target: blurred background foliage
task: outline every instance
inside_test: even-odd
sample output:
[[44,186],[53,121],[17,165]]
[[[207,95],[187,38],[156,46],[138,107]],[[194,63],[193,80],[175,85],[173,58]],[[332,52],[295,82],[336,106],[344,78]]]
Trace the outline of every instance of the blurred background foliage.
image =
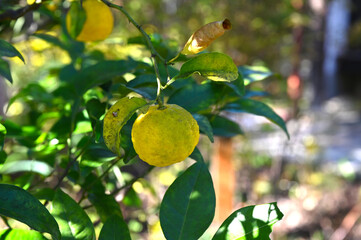
[[[333,239],[335,231],[346,229],[350,239],[359,239],[361,229],[358,219],[360,215],[359,206],[359,181],[358,168],[342,150],[340,156],[329,150],[345,139],[345,147],[356,145],[354,149],[360,149],[353,135],[351,140],[344,133],[352,132],[356,135],[361,131],[357,120],[352,127],[337,133],[337,124],[346,124],[341,121],[346,114],[359,114],[360,102],[346,102],[337,98],[314,111],[310,111],[312,97],[307,90],[311,86],[311,70],[317,66],[322,49],[317,47],[323,32],[315,32],[316,25],[325,20],[311,9],[312,1],[296,0],[220,0],[113,0],[117,4],[122,5],[150,35],[160,54],[168,59],[174,57],[192,33],[205,23],[229,18],[234,28],[211,45],[208,51],[223,52],[231,56],[237,65],[252,65],[266,67],[276,73],[249,86],[269,103],[288,121],[288,127],[291,134],[291,141],[287,142],[280,131],[275,133],[273,126],[257,117],[230,115],[232,119],[240,122],[247,135],[234,139],[234,156],[237,175],[235,198],[238,205],[277,200],[286,211],[285,216],[274,234],[275,239]],[[5,116],[20,125],[7,126],[8,136],[20,132],[25,136],[19,140],[29,149],[17,146],[10,158],[18,159],[30,155],[50,162],[56,152],[64,150],[66,135],[54,142],[49,135],[47,146],[41,149],[33,145],[44,140],[38,129],[61,135],[61,124],[67,124],[72,113],[73,100],[71,96],[57,96],[56,92],[72,71],[70,63],[75,61],[75,68],[85,67],[102,60],[116,60],[129,58],[145,61],[149,55],[142,43],[138,32],[121,14],[114,12],[115,28],[110,37],[103,42],[82,44],[70,41],[64,30],[64,17],[70,4],[65,0],[46,1],[38,8],[14,20],[0,19],[0,37],[12,43],[24,56],[26,64],[15,58],[10,60],[14,81],[13,85],[0,81],[0,108],[6,107],[4,95],[15,97]],[[156,174],[151,174],[148,181],[138,180],[127,193],[123,202],[127,210],[125,218],[130,219],[129,228],[138,238],[145,237],[144,231],[151,231],[150,239],[160,239],[160,227],[158,219],[153,217],[162,195],[186,162],[167,169],[156,169]],[[305,82],[304,94],[300,101],[302,113],[295,119],[289,118],[293,104],[287,93],[287,78],[299,64],[299,73]],[[0,13],[26,6],[26,0],[1,0]],[[91,132],[91,126],[86,120],[90,112],[83,111],[77,116],[79,125],[75,126],[78,133]],[[360,45],[360,23],[352,25],[349,37],[350,45],[357,49]],[[96,89],[85,92],[84,98],[86,102],[95,96],[100,99],[108,97],[104,91]],[[211,159],[214,150],[209,141],[202,141],[201,149],[206,159]],[[298,28],[303,30],[301,49],[297,49],[295,35]],[[61,43],[54,40],[43,41],[41,33],[61,39]],[[50,120],[63,116],[67,116],[54,127]],[[114,175],[107,180],[110,190],[117,179]],[[96,163],[89,158],[83,163],[88,167],[94,167]],[[29,175],[25,178],[18,179],[23,186],[33,176]],[[89,146],[90,153],[99,150],[95,144]],[[356,213],[356,220],[345,218],[351,213]],[[76,143],[82,146],[87,139],[78,139]],[[139,173],[129,168],[130,176]],[[153,185],[160,185],[158,193]],[[94,106],[100,106],[100,102],[93,102]],[[327,6],[328,1],[319,1]],[[351,228],[347,228],[347,223],[352,223]],[[124,79],[135,77],[125,75]],[[93,112],[94,116],[103,114]],[[3,178],[4,182],[13,180]],[[48,113],[40,116],[41,111]],[[121,88],[112,90],[118,92]]]

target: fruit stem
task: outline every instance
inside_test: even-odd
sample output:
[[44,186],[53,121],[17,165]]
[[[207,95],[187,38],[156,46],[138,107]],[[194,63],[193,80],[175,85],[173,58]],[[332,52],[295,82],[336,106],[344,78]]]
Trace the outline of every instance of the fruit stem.
[[155,100],[159,105],[159,109],[161,109],[165,108],[164,105],[162,98],[162,91],[164,88],[161,83],[161,79],[160,77],[159,70],[156,57],[160,58],[159,59],[165,66],[167,74],[167,85],[169,85],[173,82],[170,82],[170,77],[168,71],[168,63],[156,50],[153,45],[149,36],[144,30],[141,25],[138,24],[129,14],[123,7],[112,3],[106,0],[101,1],[111,8],[114,8],[120,11],[128,18],[129,22],[133,24],[139,31],[142,35],[146,42],[150,50],[151,54],[151,59],[152,59],[156,75],[157,81],[157,96]]

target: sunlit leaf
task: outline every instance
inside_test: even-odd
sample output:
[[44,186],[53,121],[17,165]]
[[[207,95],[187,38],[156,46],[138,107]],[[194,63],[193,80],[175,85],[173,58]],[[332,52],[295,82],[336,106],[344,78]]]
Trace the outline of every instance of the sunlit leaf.
[[60,230],[62,236],[62,240],[95,240],[95,234],[93,225],[87,214],[85,212],[72,198],[59,189],[55,194],[54,198],[52,202],[52,210],[51,212],[59,224]]
[[131,98],[125,97],[116,102],[107,112],[104,119],[103,134],[104,139],[105,143],[109,149],[120,156],[122,155],[120,151],[120,140],[121,142],[120,134],[120,130],[139,108],[143,107],[146,103],[145,99],[139,98]]
[[46,163],[44,162],[33,160],[20,160],[16,161],[6,162],[0,169],[0,174],[11,174],[19,172],[31,172],[40,174],[44,176],[46,176],[50,175],[53,170],[53,168]]
[[283,215],[279,209],[276,203],[269,203],[271,204],[256,205],[245,207],[238,210],[231,214],[222,224],[212,239],[213,240],[257,240],[268,240],[270,239],[269,235],[272,231],[272,226],[277,222],[282,219]]
[[126,223],[122,217],[116,214],[115,214],[109,218],[104,224],[102,228],[99,236],[99,240],[131,240],[131,239],[128,227]]
[[211,176],[206,166],[203,162],[197,162],[189,168],[180,176],[174,181],[165,194],[160,209],[160,221],[163,232],[167,239],[176,239],[181,240],[198,239],[209,226],[213,219],[215,211],[215,194],[212,181]]
[[192,114],[192,115],[198,123],[200,132],[206,134],[212,143],[213,141],[214,143],[213,132],[212,127],[207,117],[204,116],[199,114]]
[[244,84],[247,85],[251,83],[256,81],[260,81],[265,79],[275,74],[272,72],[267,68],[263,66],[239,66],[238,69],[239,71],[242,75],[244,80]]
[[0,40],[0,58],[1,56],[10,57],[19,57],[25,64],[25,61],[23,57],[19,51],[9,43],[1,39]]
[[267,105],[259,101],[258,101],[251,99],[240,99],[238,101],[228,105],[225,108],[225,110],[230,110],[242,112],[246,112],[257,115],[265,117],[272,122],[279,126],[286,134],[289,139],[289,133],[288,133],[286,125],[283,119],[278,115]]
[[184,63],[181,67],[180,72],[175,78],[177,79],[182,78],[186,78],[195,73],[214,81],[223,81],[228,82],[236,80],[238,77],[238,70],[232,59],[227,55],[220,53],[215,52],[213,53],[207,53],[201,54],[195,57]]
[[4,184],[0,184],[0,214],[17,220],[26,224],[32,228],[40,232],[46,232],[51,234],[53,238],[57,240],[60,239],[60,235],[59,228],[57,223],[53,217],[43,205],[34,197],[29,193],[23,189],[16,186]]
[[7,132],[5,126],[0,123],[0,151],[4,150],[3,149],[4,144],[5,140],[5,136]]
[[8,229],[0,231],[0,239],[3,240],[46,240],[46,239],[42,234],[38,232],[33,230],[17,229]]

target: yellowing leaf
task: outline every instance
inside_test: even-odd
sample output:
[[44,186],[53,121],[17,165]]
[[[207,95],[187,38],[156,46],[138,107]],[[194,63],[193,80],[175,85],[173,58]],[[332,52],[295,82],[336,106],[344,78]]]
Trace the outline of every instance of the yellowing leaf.
[[146,104],[145,100],[141,98],[135,98],[137,97],[131,98],[125,97],[116,102],[107,112],[104,119],[103,134],[104,141],[106,145],[110,150],[118,155],[121,155],[120,148],[120,135],[119,133],[121,129],[137,110]]
[[224,34],[225,31],[231,29],[231,23],[228,19],[224,19],[226,20],[213,22],[205,25],[196,31],[189,39],[185,45],[181,53],[185,55],[194,54],[198,53],[202,51],[210,45],[213,41],[219,37]]

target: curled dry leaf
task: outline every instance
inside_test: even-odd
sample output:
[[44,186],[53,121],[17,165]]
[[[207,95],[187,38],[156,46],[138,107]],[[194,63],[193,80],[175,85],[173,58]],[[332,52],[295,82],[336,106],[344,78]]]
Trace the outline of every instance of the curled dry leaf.
[[224,19],[226,20],[213,22],[207,24],[203,26],[194,33],[189,39],[185,45],[181,53],[185,55],[194,54],[198,53],[202,51],[210,45],[213,41],[219,37],[224,34],[225,31],[231,29],[231,23],[228,19]]

